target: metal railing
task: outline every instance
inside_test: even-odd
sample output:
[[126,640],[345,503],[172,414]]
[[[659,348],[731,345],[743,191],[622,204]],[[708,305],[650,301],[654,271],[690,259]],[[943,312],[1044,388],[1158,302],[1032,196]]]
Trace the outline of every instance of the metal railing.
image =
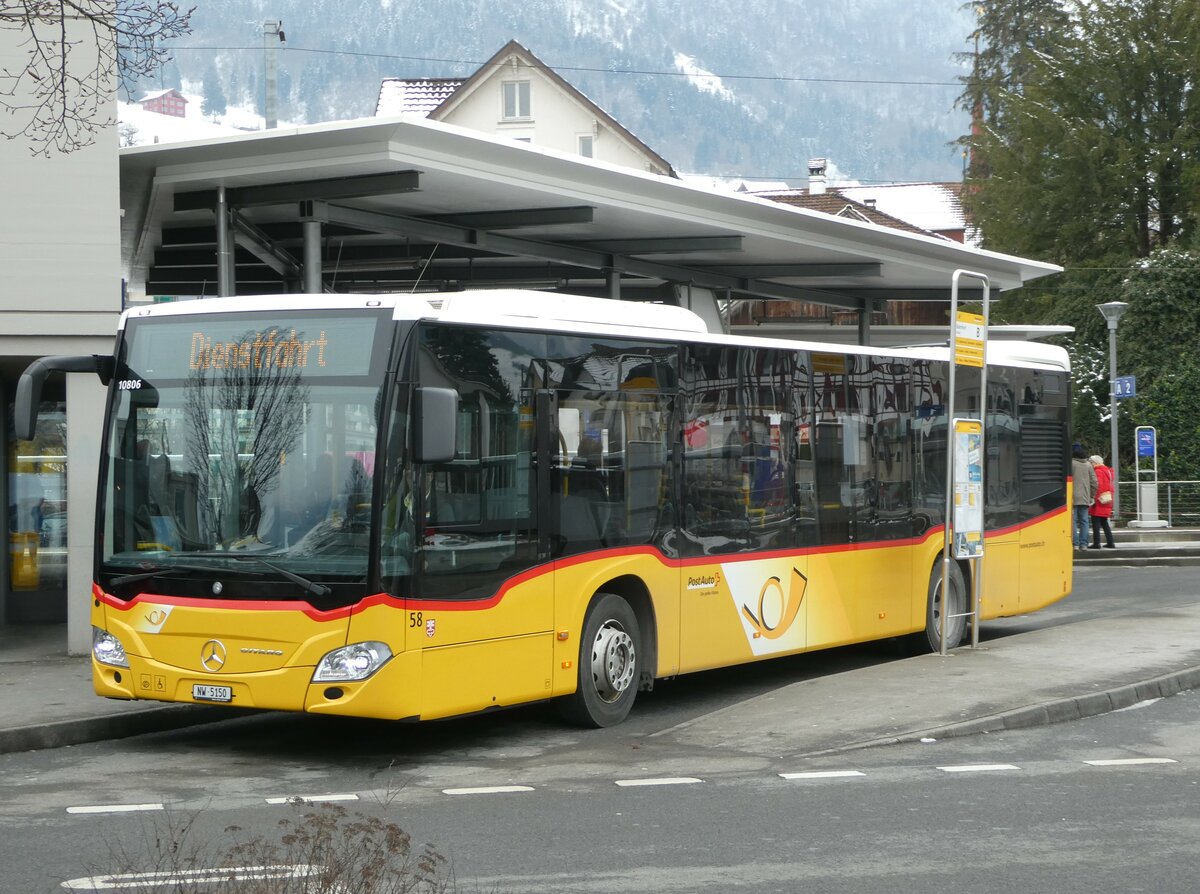
[[[1166,521],[1170,527],[1200,527],[1200,481],[1195,480],[1179,481],[1159,480],[1158,485],[1158,518]],[[1137,519],[1137,502],[1136,483],[1132,481],[1122,481],[1119,485],[1119,492],[1121,515],[1117,521],[1122,525]]]

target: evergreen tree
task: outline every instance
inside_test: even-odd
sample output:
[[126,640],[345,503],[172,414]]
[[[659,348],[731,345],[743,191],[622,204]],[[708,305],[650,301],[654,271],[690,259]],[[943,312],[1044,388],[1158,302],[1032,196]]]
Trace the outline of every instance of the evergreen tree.
[[986,161],[988,175],[975,181],[966,196],[989,246],[1021,254],[1064,261],[1148,255],[1153,249],[1191,233],[1195,225],[1197,117],[1194,89],[1197,4],[1192,0],[1100,0],[1076,6],[1070,26],[1026,55],[1023,81],[999,88],[994,118],[967,140]]
[[202,85],[203,96],[201,109],[204,116],[222,115],[226,113],[228,104],[226,96],[222,88],[219,75],[214,64],[210,65],[204,75]]
[[1018,92],[1030,73],[1035,55],[1068,27],[1068,17],[1064,0],[1000,0],[1000,2],[975,2],[964,5],[976,12],[977,28],[971,36],[974,44],[972,52],[959,54],[958,59],[970,65],[972,74],[963,78],[965,88],[958,105],[994,128],[1004,115],[1005,107],[1002,97],[1006,91]]
[[[1163,444],[1162,475],[1191,478],[1199,458],[1200,366],[1177,350],[1200,336],[1200,253],[1185,250],[1195,244],[1200,198],[1200,131],[1195,93],[1196,45],[1200,7],[1194,0],[1094,0],[1070,6],[1070,22],[1027,41],[1022,51],[988,56],[1005,78],[981,79],[984,108],[993,97],[996,105],[976,118],[976,132],[963,139],[982,163],[973,165],[963,196],[990,248],[1063,263],[1066,274],[1005,297],[997,307],[998,320],[1068,324],[1077,330],[1069,345],[1073,359],[1075,437],[1093,445],[1108,445],[1109,376],[1106,327],[1095,305],[1117,299],[1131,305],[1119,328],[1118,374],[1138,376],[1138,397],[1118,404],[1119,440],[1123,469],[1130,469],[1134,425],[1156,424]],[[1030,0],[1007,0],[984,9],[984,19],[1013,22],[1030,9]]]

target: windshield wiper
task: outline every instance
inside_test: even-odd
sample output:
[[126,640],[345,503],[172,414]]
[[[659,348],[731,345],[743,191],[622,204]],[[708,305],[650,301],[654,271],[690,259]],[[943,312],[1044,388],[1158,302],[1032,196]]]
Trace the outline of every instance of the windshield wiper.
[[167,565],[150,570],[118,576],[109,581],[109,586],[118,587],[154,578],[166,574],[185,571],[211,573],[217,570],[209,566],[182,564]]
[[250,554],[243,557],[252,560],[281,575],[288,580],[298,585],[306,592],[319,598],[327,596],[331,591],[329,587],[317,583],[254,555]]
[[[218,576],[223,571],[237,571],[246,569],[232,569],[213,566],[184,564],[163,565],[155,569],[120,576],[110,581],[108,586],[117,587],[151,579],[162,575],[180,571],[202,572]],[[322,599],[331,593],[331,588],[310,580],[252,554],[234,554],[220,553],[221,558],[235,558],[239,563],[249,559],[258,563],[301,587],[307,593]]]

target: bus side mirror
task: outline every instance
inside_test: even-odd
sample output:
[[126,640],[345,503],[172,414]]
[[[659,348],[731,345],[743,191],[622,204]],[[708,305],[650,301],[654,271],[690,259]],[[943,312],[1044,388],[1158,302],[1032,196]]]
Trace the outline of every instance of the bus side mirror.
[[415,421],[414,444],[414,460],[418,463],[440,463],[452,460],[456,452],[456,428],[458,401],[458,392],[453,389],[429,387],[418,387],[414,395],[414,417]]
[[40,358],[29,365],[18,380],[14,408],[14,435],[17,440],[31,440],[34,435],[44,381],[50,372],[56,371],[69,372],[91,372],[97,374],[106,387],[112,379],[116,361],[112,355],[77,355],[73,356],[52,356]]

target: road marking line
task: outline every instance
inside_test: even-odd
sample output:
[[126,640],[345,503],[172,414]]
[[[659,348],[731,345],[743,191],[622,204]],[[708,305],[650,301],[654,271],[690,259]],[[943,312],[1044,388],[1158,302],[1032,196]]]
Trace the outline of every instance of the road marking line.
[[68,807],[66,811],[70,814],[91,814],[112,813],[131,812],[160,811],[164,809],[164,805],[160,803],[154,804],[103,805]]
[[1179,761],[1167,758],[1132,758],[1130,759],[1113,759],[1091,760],[1084,761],[1084,763],[1093,766],[1101,767],[1126,766],[1156,764],[1173,764]]
[[354,801],[359,799],[358,794],[348,793],[343,794],[335,794],[300,796],[267,798],[265,803],[274,805],[291,803],[295,802],[308,803],[339,801]]
[[974,765],[966,765],[944,766],[937,767],[937,769],[950,773],[967,772],[985,772],[1007,770],[1019,770],[1020,767],[1010,764],[978,764]]
[[778,774],[781,778],[790,780],[803,779],[817,779],[851,777],[861,777],[867,774],[854,770],[843,770],[841,771],[820,771],[804,772],[782,773]]
[[68,890],[83,891],[102,891],[135,888],[160,888],[166,885],[201,884],[234,880],[238,881],[274,879],[307,879],[321,867],[308,864],[282,864],[188,870],[141,872],[83,877],[62,882],[60,887]]
[[454,788],[441,790],[443,794],[454,795],[484,794],[526,792],[534,791],[534,787],[515,785],[509,786],[476,787],[468,788]]
[[616,780],[615,785],[623,787],[657,786],[674,785],[681,785],[701,783],[703,780],[692,777],[666,777],[664,778],[636,779]]

